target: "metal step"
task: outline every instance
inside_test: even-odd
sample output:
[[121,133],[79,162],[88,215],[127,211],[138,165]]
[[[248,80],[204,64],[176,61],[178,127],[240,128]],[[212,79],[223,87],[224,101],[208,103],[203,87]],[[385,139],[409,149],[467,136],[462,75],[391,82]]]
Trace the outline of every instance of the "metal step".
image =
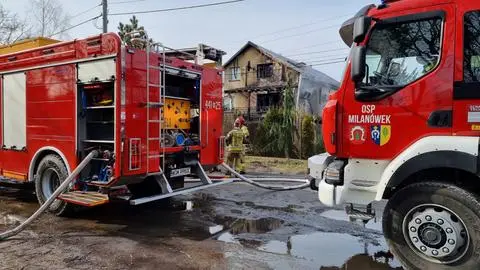
[[375,218],[375,213],[371,207],[372,206],[369,206],[365,209],[359,209],[354,207],[354,206],[350,204],[345,207],[346,213],[349,216],[350,220],[357,220],[361,221],[366,222]]
[[234,182],[234,180],[225,180],[225,181],[208,184],[201,185],[189,188],[179,189],[174,191],[170,193],[156,195],[148,197],[141,198],[130,200],[130,204],[133,205],[138,205],[163,199],[179,195],[186,194],[192,192],[194,192],[205,189],[226,184],[229,184]]
[[60,195],[59,195],[58,199],[65,201],[69,203],[75,204],[88,207],[92,207],[108,203],[109,202],[109,198],[107,194],[102,194],[98,192],[92,191],[82,192],[84,191],[73,191],[71,192],[64,193]]

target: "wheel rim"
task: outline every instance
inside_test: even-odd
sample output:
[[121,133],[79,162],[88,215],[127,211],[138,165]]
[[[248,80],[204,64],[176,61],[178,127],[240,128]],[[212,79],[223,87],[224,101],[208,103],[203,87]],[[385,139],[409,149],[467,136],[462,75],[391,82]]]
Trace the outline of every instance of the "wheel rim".
[[48,199],[60,185],[60,180],[58,172],[55,169],[51,168],[47,168],[42,175],[41,180],[42,192],[45,197],[45,199]]
[[424,204],[416,207],[409,211],[403,221],[403,234],[406,241],[412,250],[420,256],[429,261],[440,264],[450,264],[462,259],[468,249],[470,238],[464,222],[455,212],[441,205],[429,204]]

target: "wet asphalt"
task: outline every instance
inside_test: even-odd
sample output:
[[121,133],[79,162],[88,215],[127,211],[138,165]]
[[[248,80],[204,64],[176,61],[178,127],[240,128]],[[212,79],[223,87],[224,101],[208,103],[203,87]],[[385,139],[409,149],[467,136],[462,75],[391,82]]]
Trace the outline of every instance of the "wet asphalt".
[[[107,248],[116,251],[117,242],[132,241],[147,250],[159,249],[159,257],[150,263],[139,264],[132,255],[132,264],[127,265],[113,262],[97,264],[97,258],[88,258],[97,254],[88,253],[88,248],[78,248],[76,256],[84,256],[84,265],[91,269],[96,265],[103,269],[163,269],[157,267],[159,262],[168,261],[172,268],[252,269],[363,269],[367,270],[402,269],[400,265],[389,252],[381,231],[381,223],[372,221],[364,227],[350,222],[342,209],[332,209],[321,205],[315,192],[310,190],[279,192],[264,190],[241,183],[217,187],[192,194],[176,197],[168,202],[160,202],[131,207],[127,202],[115,201],[108,205],[81,211],[74,218],[60,218],[47,214],[20,236],[25,247],[38,245],[37,240],[27,241],[28,237],[47,239],[72,233],[76,235],[76,243],[62,241],[54,245],[77,245],[90,247],[96,245],[82,237],[82,233],[91,233],[95,235],[112,237],[112,244]],[[30,191],[0,188],[0,230],[11,227],[27,218],[37,207],[34,194]],[[0,243],[0,255],[7,259],[0,265],[1,269],[30,268],[14,258],[27,256],[17,250],[12,251],[16,241]],[[186,257],[190,262],[175,259],[170,263],[168,256],[160,254],[167,243],[180,253],[193,254]],[[58,268],[84,269],[77,265],[64,264]],[[51,231],[45,230],[45,224],[55,224]],[[31,251],[28,256],[34,258],[43,256]],[[68,253],[54,256],[66,256],[62,261],[68,260]]]

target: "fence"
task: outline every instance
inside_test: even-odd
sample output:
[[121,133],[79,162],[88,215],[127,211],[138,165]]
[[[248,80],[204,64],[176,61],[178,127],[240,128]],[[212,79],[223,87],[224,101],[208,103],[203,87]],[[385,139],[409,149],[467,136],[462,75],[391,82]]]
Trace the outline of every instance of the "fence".
[[[321,132],[321,124],[317,122],[314,123],[313,137],[309,137],[307,141],[305,137],[302,138],[302,129],[303,131],[302,121],[297,121],[298,134],[294,142],[295,153],[290,157],[295,158],[307,158],[311,155],[318,154],[324,151],[323,146]],[[260,141],[271,141],[270,135],[266,134],[258,134],[258,136],[267,136],[263,139],[257,137],[257,132],[262,125],[262,121],[247,121],[247,126],[250,133],[250,146],[247,154],[265,156],[280,157],[284,157],[284,151],[280,151],[277,153],[262,153],[262,145],[257,143],[256,145],[253,143]],[[225,136],[233,127],[234,121],[238,115],[235,111],[225,111],[224,116],[223,131]],[[309,152],[308,149],[314,150]],[[313,149],[311,148],[313,143]]]

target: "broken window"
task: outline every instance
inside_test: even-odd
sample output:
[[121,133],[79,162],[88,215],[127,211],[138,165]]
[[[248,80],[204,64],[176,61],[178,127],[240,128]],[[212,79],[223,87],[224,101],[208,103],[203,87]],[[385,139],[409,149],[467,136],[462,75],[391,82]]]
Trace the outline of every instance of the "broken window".
[[267,64],[261,64],[257,65],[257,78],[269,78],[273,76],[273,64],[271,63]]
[[257,112],[265,112],[272,108],[279,106],[281,102],[281,94],[279,93],[268,93],[266,94],[257,94]]

